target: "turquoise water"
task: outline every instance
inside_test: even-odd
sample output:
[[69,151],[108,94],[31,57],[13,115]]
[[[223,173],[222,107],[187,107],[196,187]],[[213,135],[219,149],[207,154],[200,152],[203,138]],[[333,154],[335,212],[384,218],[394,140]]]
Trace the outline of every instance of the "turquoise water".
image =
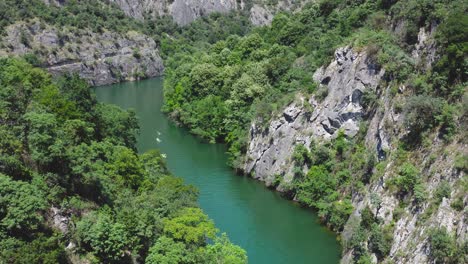
[[225,146],[220,144],[204,144],[183,129],[174,125],[160,110],[163,102],[162,93],[162,78],[156,78],[138,82],[130,82],[95,88],[98,99],[102,102],[112,103],[125,108],[134,108],[139,118],[141,129],[138,139],[138,148],[140,153],[153,148],[158,148],[167,155],[167,164],[172,173],[184,179],[186,183],[196,186],[200,190],[199,202],[202,209],[213,219],[220,230],[227,233],[232,242],[246,249],[251,264],[264,264],[315,263],[320,264],[339,263],[341,249],[335,235],[319,224],[317,217],[314,213],[284,199],[277,193],[267,189],[264,185],[249,178],[235,175],[226,164]]

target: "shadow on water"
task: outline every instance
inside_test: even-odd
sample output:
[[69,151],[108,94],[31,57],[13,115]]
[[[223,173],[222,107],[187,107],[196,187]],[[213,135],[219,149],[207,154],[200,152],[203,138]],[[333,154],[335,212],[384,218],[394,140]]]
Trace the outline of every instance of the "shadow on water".
[[138,82],[116,84],[95,89],[99,101],[118,105],[124,108],[133,108],[138,115],[141,128],[138,140],[138,148],[141,153],[152,148],[158,148],[167,155],[168,166],[172,173],[183,178],[186,182],[195,186],[200,190],[199,202],[201,207],[215,222],[221,232],[226,232],[232,241],[247,250],[249,263],[260,264],[312,263],[323,264],[339,262],[341,248],[334,234],[319,224],[316,214],[282,198],[279,194],[270,190],[260,183],[249,178],[235,175],[227,165],[226,148],[220,144],[204,144],[186,131],[170,122],[160,110],[162,105],[162,78],[157,78]]

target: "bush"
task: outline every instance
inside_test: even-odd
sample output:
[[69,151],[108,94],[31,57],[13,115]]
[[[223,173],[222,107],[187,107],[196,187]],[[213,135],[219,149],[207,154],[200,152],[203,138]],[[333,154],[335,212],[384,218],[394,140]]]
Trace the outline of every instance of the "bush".
[[393,241],[393,229],[389,227],[385,227],[383,228],[378,225],[379,224],[374,224],[372,227],[371,232],[370,239],[369,241],[371,250],[375,253],[380,260],[386,257],[390,252]]
[[435,192],[434,199],[435,197],[436,201],[438,204],[442,202],[443,198],[450,198],[451,194],[451,188],[450,184],[446,181],[442,181],[438,186]]
[[134,48],[133,51],[132,55],[134,55],[132,56],[138,60],[141,59],[141,54],[139,49],[138,48]]
[[293,159],[298,166],[302,166],[306,164],[310,164],[312,159],[311,155],[309,151],[304,145],[300,144],[299,144],[295,146],[293,154]]
[[405,162],[400,168],[398,176],[394,179],[394,182],[399,189],[400,194],[403,195],[409,194],[413,193],[415,185],[419,183],[420,179],[420,177],[419,170],[413,165],[411,163]]
[[431,248],[431,256],[436,263],[449,263],[455,258],[457,251],[457,246],[454,238],[449,234],[445,228],[438,228],[440,229],[433,230],[429,237],[430,244]]
[[367,205],[362,211],[361,214],[361,225],[365,228],[367,229],[370,228],[375,221],[375,219],[374,215],[371,210]]
[[443,101],[440,99],[424,95],[419,95],[417,96],[410,97],[407,101],[403,111],[405,116],[404,121],[405,126],[409,129],[412,136],[419,139],[421,135],[421,133],[431,128],[436,124],[436,120],[434,117],[441,115],[443,105]]
[[456,210],[460,212],[461,211],[464,209],[464,202],[462,197],[458,197],[451,203],[451,207]]
[[466,173],[468,172],[468,155],[462,154],[455,158],[455,161],[454,166],[457,170],[462,171]]

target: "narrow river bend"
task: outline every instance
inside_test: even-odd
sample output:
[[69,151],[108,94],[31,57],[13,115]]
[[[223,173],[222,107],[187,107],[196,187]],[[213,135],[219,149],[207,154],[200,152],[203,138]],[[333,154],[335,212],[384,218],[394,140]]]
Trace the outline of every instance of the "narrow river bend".
[[158,148],[167,155],[167,164],[172,173],[184,179],[186,183],[196,186],[200,190],[199,202],[202,209],[214,220],[217,227],[228,234],[232,242],[244,248],[247,252],[250,264],[319,264],[338,263],[341,249],[335,235],[319,224],[316,215],[309,210],[301,208],[294,203],[281,198],[279,194],[269,190],[260,183],[248,178],[235,175],[226,164],[225,146],[218,144],[203,144],[184,129],[174,126],[160,110],[163,102],[162,93],[162,78],[156,78],[137,82],[130,82],[95,88],[98,100],[102,102],[115,104],[124,108],[133,108],[139,118],[141,130],[138,139],[138,150],[142,152],[154,148]]

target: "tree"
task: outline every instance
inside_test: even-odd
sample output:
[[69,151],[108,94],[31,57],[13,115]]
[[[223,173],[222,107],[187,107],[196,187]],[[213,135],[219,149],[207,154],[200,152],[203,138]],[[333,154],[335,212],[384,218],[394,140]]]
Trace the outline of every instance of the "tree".
[[180,211],[179,215],[171,219],[166,220],[164,224],[164,231],[163,229],[165,235],[174,239],[177,241],[181,241],[187,244],[191,244],[199,246],[205,245],[208,238],[213,239],[217,231],[212,221],[208,217],[207,215],[203,213],[201,209],[197,208],[185,208]]
[[334,191],[336,185],[336,181],[333,176],[328,173],[324,166],[312,166],[307,174],[307,177],[305,181],[299,185],[297,196],[299,200],[311,206],[317,205],[317,202],[324,198],[328,195]]
[[421,136],[420,134],[428,129],[432,128],[436,124],[436,120],[434,117],[438,116],[441,112],[442,108],[442,100],[437,98],[432,97],[423,95],[417,95],[409,98],[404,108],[404,122],[405,126],[409,129],[413,137],[418,138]]
[[[56,142],[57,135],[56,135],[58,124],[55,115],[49,113],[43,112],[29,112],[25,114],[24,118],[29,124],[29,132],[27,135],[27,137],[32,158],[41,165],[45,165],[51,162],[56,154],[59,154],[54,152],[52,147]],[[59,153],[63,151],[60,149]]]
[[172,239],[165,236],[161,236],[156,242],[149,250],[149,253],[145,260],[145,263],[150,264],[174,264],[189,263],[193,263],[194,259],[194,254],[187,249],[185,244],[181,242],[177,242]]
[[122,260],[126,255],[125,251],[128,250],[127,246],[129,245],[128,240],[129,238],[124,225],[114,221],[109,213],[104,209],[99,212],[95,212],[90,214],[77,223],[76,228],[76,235],[81,247],[90,247],[93,253],[103,261],[107,262],[112,261]]
[[107,173],[116,180],[117,183],[123,186],[136,190],[139,188],[144,179],[144,170],[142,165],[137,155],[130,149],[126,147],[120,146],[116,146],[111,155],[108,156]]
[[213,244],[209,244],[206,248],[206,258],[205,263],[210,264],[247,264],[247,256],[245,250],[231,243],[224,232],[220,237],[216,237]]
[[43,219],[42,214],[41,214],[46,207],[46,202],[42,193],[34,185],[20,181],[15,181],[11,179],[6,175],[0,174],[0,233],[16,236],[27,235],[31,232],[37,230],[41,226]]
[[98,104],[96,108],[98,119],[96,123],[97,127],[97,131],[101,138],[105,138],[111,141],[124,146],[134,149],[136,144],[136,135],[139,130],[139,125],[136,116],[135,112],[132,110],[123,110],[117,106],[114,105]]

